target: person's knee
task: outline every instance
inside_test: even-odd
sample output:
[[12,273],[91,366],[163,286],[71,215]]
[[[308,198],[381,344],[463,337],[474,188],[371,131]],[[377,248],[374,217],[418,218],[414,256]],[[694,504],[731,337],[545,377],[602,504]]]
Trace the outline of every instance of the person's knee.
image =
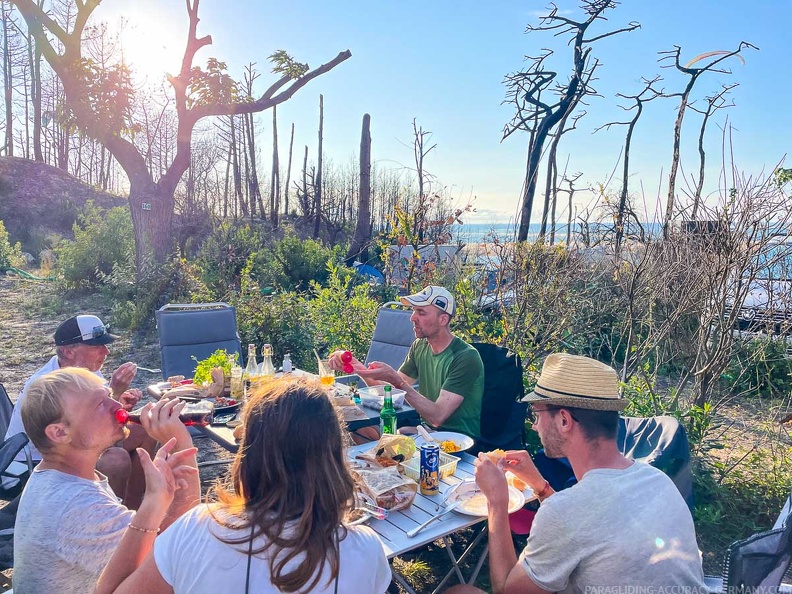
[[121,447],[112,447],[105,451],[100,457],[96,465],[97,470],[112,480],[117,479],[125,480],[129,475],[131,468],[131,461],[129,453]]

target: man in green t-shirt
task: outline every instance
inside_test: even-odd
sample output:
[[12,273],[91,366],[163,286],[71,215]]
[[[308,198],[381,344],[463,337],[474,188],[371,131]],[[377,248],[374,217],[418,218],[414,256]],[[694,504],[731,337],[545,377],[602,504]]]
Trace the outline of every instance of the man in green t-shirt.
[[[406,391],[405,399],[420,415],[432,427],[463,433],[475,438],[480,436],[480,420],[484,378],[483,364],[476,349],[451,333],[449,324],[455,312],[455,300],[447,289],[437,286],[428,286],[419,293],[400,298],[403,304],[412,306],[413,312],[411,316],[416,339],[412,344],[405,361],[397,371],[385,363],[373,362],[367,367],[355,359],[352,363],[354,370],[369,386],[386,382]],[[420,392],[412,387],[417,380]],[[333,355],[334,359],[340,357],[338,353]]]

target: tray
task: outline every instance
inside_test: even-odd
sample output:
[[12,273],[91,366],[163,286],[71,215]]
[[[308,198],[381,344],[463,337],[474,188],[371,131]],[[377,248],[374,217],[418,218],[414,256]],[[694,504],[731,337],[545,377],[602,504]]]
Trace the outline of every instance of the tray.
[[[384,402],[384,386],[380,385],[376,386],[369,386],[358,388],[358,393],[361,401],[361,405],[377,410],[381,410]],[[392,389],[391,392],[394,408],[399,409],[403,407],[406,392],[403,390]]]
[[[440,451],[440,464],[439,468],[440,480],[452,475],[456,470],[460,458],[444,452]],[[420,481],[420,455],[416,455],[409,460],[400,464],[401,469],[404,475],[418,482]]]

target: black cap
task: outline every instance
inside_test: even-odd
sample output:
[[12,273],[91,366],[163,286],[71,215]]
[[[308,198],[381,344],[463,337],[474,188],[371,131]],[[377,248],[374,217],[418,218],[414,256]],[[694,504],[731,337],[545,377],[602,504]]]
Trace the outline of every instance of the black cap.
[[93,346],[110,344],[119,337],[111,334],[108,327],[97,316],[89,315],[79,315],[68,319],[60,324],[56,330],[54,337],[56,346],[79,344],[85,344]]

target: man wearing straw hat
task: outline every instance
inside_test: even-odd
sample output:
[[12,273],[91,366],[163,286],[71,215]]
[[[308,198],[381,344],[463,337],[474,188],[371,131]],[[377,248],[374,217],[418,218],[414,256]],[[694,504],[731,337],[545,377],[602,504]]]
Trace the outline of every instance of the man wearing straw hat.
[[[500,594],[552,592],[586,592],[590,594],[626,587],[674,587],[675,594],[705,593],[702,568],[691,514],[679,491],[667,476],[652,466],[625,458],[616,446],[618,418],[627,401],[619,396],[618,374],[609,366],[587,357],[558,353],[547,356],[535,390],[524,399],[533,405],[534,426],[549,457],[567,457],[579,483],[555,494],[525,451],[507,451],[497,463],[482,453],[476,463],[476,482],[488,500],[490,571],[493,591]],[[527,545],[518,559],[513,546],[508,517],[508,490],[504,472],[507,468],[532,488],[542,502],[533,523]],[[465,585],[448,591],[457,594],[480,591]]]

